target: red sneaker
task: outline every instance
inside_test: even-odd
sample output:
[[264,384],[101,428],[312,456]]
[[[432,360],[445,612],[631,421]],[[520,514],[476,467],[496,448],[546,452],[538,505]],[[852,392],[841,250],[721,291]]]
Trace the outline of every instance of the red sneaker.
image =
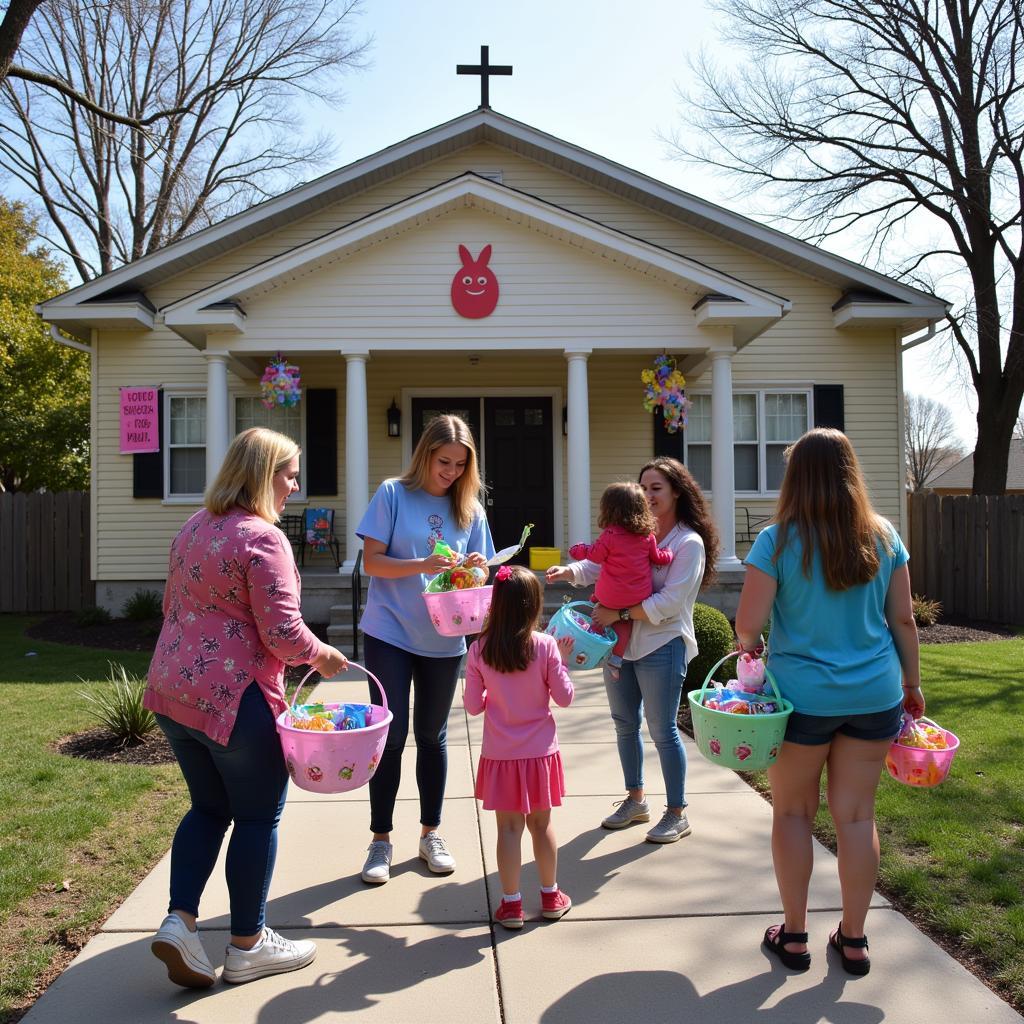
[[542,915],[545,919],[558,920],[572,908],[572,902],[570,897],[558,888],[553,892],[541,892],[542,908]]
[[507,929],[516,930],[523,928],[524,917],[521,899],[513,901],[501,900],[493,919]]

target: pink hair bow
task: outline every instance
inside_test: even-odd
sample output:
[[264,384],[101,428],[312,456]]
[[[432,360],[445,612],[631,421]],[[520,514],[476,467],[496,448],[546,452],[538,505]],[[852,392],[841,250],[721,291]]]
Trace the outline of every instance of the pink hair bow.
[[497,570],[495,578],[496,582],[503,582],[508,580],[512,574],[512,569],[507,565],[503,565]]

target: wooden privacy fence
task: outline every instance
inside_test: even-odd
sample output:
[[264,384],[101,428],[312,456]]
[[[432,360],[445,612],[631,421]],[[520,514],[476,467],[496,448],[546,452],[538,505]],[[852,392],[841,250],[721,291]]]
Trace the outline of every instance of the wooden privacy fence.
[[0,493],[0,612],[21,612],[77,610],[94,604],[95,590],[90,574],[89,497],[87,492],[74,491],[53,493]]
[[915,493],[908,498],[911,582],[914,593],[941,602],[944,616],[994,623],[1024,625],[1024,496],[942,496],[930,493]]

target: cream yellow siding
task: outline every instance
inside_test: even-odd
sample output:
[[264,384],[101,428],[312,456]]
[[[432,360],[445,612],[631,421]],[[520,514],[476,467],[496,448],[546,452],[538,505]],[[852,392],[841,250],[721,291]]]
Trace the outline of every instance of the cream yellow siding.
[[[367,367],[370,487],[402,470],[402,443],[385,436],[385,408],[406,389],[559,388],[565,402],[566,362],[560,351],[529,351],[540,343],[639,346],[632,352],[596,351],[589,360],[592,509],[595,518],[601,490],[614,479],[631,479],[653,450],[651,417],[641,407],[640,371],[663,349],[681,355],[703,348],[691,311],[696,293],[615,264],[497,215],[463,209],[431,220],[344,260],[304,273],[248,301],[242,345],[259,356],[284,348],[301,367],[304,386],[338,389],[338,489],[344,489],[345,362],[338,349],[363,343],[372,351]],[[468,170],[501,169],[504,184],[707,265],[792,302],[792,312],[734,357],[735,388],[844,384],[846,428],[862,459],[878,509],[903,528],[897,340],[891,331],[838,331],[831,325],[837,290],[747,250],[497,146],[478,145],[376,186],[150,289],[149,296],[159,308]],[[132,498],[132,457],[118,454],[117,388],[128,385],[184,386],[205,394],[207,365],[201,353],[164,326],[148,332],[98,332],[94,360],[94,576],[99,580],[159,579],[165,576],[167,549],[173,534],[195,507]],[[496,314],[484,321],[466,321],[454,315],[448,297],[460,242],[476,254],[489,243],[503,296]],[[309,499],[338,509],[337,535],[345,536],[345,497],[341,494]],[[452,352],[454,339],[473,339],[479,362],[471,366],[468,351]],[[561,410],[556,408],[554,428],[565,466],[572,455],[560,434]],[[432,351],[395,354],[389,346],[424,342]],[[562,492],[562,537],[567,545],[566,502],[564,470],[555,487]],[[710,370],[687,383],[694,390],[710,390]],[[230,376],[231,387],[251,392],[256,384]],[[772,497],[742,503],[768,513]]]

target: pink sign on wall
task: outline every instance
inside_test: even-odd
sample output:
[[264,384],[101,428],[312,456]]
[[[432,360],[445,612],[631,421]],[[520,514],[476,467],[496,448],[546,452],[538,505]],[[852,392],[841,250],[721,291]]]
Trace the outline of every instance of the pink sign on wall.
[[150,387],[122,387],[120,391],[120,450],[121,454],[132,453],[157,452],[160,448],[158,420],[158,389]]

